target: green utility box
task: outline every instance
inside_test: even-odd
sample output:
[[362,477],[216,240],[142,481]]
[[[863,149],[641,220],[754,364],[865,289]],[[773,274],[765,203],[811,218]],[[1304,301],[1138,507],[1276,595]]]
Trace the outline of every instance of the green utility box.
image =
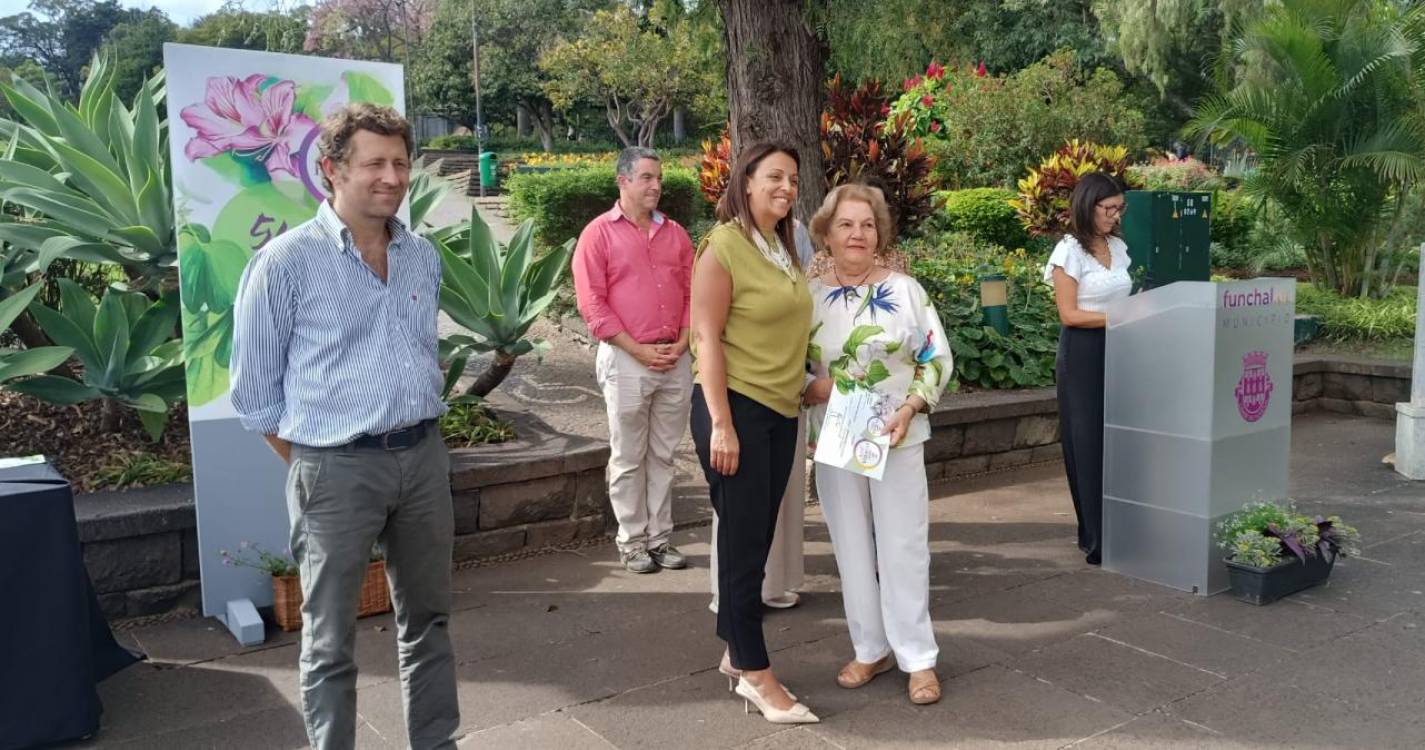
[[1122,221],[1122,234],[1132,259],[1134,279],[1141,279],[1141,289],[1149,289],[1179,281],[1210,281],[1210,231],[1211,193],[1198,192],[1129,191],[1126,195],[1126,206]]
[[486,151],[479,154],[479,178],[481,187],[487,188],[494,188],[496,185],[496,173],[497,161],[495,152]]

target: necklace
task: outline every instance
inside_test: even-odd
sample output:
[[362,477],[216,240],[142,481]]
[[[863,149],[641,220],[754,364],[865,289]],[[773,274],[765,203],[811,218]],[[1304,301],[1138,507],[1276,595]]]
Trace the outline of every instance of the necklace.
[[868,278],[875,270],[874,265],[868,269],[854,285],[849,285],[842,281],[834,263],[832,269],[833,276],[839,286],[843,288],[854,288],[863,285]]
[[847,306],[861,298],[860,287],[876,269],[873,265],[854,285],[845,283],[841,278],[833,262],[832,267],[832,275],[837,284],[837,288],[831,291],[827,298],[829,302],[838,298]]

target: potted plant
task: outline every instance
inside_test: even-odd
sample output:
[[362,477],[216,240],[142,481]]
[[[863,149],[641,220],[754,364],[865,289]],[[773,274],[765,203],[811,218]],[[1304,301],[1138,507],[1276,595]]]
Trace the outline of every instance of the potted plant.
[[[264,549],[259,545],[243,541],[236,553],[219,550],[225,565],[256,568],[271,576],[273,585],[274,619],[279,628],[288,632],[299,630],[302,624],[301,613],[302,593],[298,568],[290,555],[278,555]],[[358,618],[391,611],[391,601],[385,573],[384,555],[374,546],[361,591]]]
[[1262,605],[1322,582],[1328,578],[1337,557],[1359,554],[1359,532],[1336,516],[1312,518],[1298,513],[1290,503],[1252,502],[1227,517],[1218,526],[1218,543],[1228,554],[1225,562],[1229,569],[1231,588],[1237,598],[1256,605]]

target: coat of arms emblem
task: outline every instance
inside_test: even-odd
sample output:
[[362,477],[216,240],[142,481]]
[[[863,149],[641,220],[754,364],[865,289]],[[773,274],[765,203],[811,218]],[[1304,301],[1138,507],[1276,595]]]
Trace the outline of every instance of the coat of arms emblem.
[[1268,353],[1261,351],[1254,351],[1243,355],[1243,369],[1241,377],[1234,390],[1239,413],[1244,420],[1250,423],[1258,421],[1264,414],[1268,406],[1273,385],[1267,369]]

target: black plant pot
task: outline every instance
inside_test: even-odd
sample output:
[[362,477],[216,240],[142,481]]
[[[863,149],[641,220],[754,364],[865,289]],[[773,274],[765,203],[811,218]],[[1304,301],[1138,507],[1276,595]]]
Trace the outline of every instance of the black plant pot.
[[1238,563],[1230,559],[1224,560],[1228,567],[1232,592],[1238,599],[1256,605],[1263,605],[1328,580],[1336,556],[1334,552],[1329,552],[1324,556],[1308,557],[1304,564],[1294,556],[1271,568],[1261,568]]

